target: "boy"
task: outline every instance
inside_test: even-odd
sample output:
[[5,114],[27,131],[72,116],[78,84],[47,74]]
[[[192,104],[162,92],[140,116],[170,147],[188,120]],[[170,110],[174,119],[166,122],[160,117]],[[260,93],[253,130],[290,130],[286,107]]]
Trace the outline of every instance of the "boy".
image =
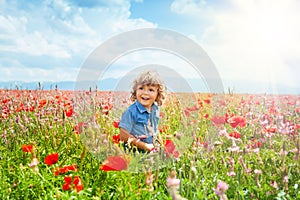
[[158,73],[153,71],[146,71],[137,76],[137,78],[133,81],[133,85],[131,93],[131,99],[134,103],[128,107],[126,111],[122,115],[122,117],[119,125],[120,129],[120,139],[137,147],[140,152],[150,152],[154,147],[153,143],[156,138],[155,136],[158,131],[159,111],[159,106],[161,106],[163,101],[165,98],[165,86]]

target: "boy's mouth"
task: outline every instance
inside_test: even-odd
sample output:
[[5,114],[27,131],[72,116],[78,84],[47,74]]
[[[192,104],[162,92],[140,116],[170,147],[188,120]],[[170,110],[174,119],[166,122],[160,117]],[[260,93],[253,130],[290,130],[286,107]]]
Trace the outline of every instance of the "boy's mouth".
[[142,100],[149,100],[151,98],[147,97],[142,97]]

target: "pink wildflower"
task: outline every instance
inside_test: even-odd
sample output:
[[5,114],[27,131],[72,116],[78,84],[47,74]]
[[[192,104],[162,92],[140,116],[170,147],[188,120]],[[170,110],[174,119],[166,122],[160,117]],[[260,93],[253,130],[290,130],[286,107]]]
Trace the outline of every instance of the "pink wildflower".
[[233,171],[231,171],[227,173],[227,176],[236,176],[236,173]]
[[236,152],[239,151],[240,147],[236,145],[235,141],[233,139],[232,142],[232,146],[227,149],[232,152]]
[[28,164],[28,166],[32,168],[38,165],[39,163],[39,162],[37,158],[33,158],[31,162],[31,163]]
[[259,181],[259,175],[262,174],[262,171],[257,169],[254,170],[255,176],[255,180],[258,187],[261,188],[261,185]]
[[284,176],[283,181],[283,183],[288,183],[288,176],[286,176],[288,175]]
[[32,172],[38,173],[39,171],[38,165],[39,163],[38,159],[34,157],[31,162],[31,163],[28,164],[28,166],[34,171]]
[[278,190],[279,189],[278,185],[276,181],[271,181],[270,185],[274,188]]
[[255,153],[259,153],[260,152],[260,148],[256,148],[251,150],[253,151],[251,152]]
[[257,169],[255,169],[254,172],[256,174],[262,174],[262,171]]
[[176,172],[174,169],[170,174],[168,178],[167,179],[166,184],[168,188],[169,193],[171,196],[173,200],[187,200],[179,195],[181,194],[178,194],[178,189],[180,185],[180,180],[176,178]]
[[229,187],[225,182],[221,181],[219,181],[217,185],[217,188],[213,188],[213,189],[217,196],[218,195],[220,198],[220,200],[226,200],[228,199],[225,193],[228,189]]

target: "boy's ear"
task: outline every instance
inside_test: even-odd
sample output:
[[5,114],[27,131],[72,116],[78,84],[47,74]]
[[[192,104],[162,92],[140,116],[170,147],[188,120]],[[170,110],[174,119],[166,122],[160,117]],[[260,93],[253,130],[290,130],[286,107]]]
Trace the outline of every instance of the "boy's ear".
[[160,94],[158,94],[155,100],[157,102],[158,99]]

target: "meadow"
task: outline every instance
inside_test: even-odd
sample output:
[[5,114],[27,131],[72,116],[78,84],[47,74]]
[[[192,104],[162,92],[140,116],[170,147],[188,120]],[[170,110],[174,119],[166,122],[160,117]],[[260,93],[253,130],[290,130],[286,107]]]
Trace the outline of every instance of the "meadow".
[[300,139],[299,135],[300,95],[236,94],[231,93],[222,95],[203,93],[190,94],[180,93],[170,93],[166,101],[161,108],[159,130],[162,140],[150,154],[125,153],[122,142],[119,138],[118,124],[122,113],[130,103],[128,93],[122,92],[90,91],[81,92],[54,90],[9,90],[1,89],[0,94],[0,152],[0,199],[178,199],[300,199],[300,157]]

